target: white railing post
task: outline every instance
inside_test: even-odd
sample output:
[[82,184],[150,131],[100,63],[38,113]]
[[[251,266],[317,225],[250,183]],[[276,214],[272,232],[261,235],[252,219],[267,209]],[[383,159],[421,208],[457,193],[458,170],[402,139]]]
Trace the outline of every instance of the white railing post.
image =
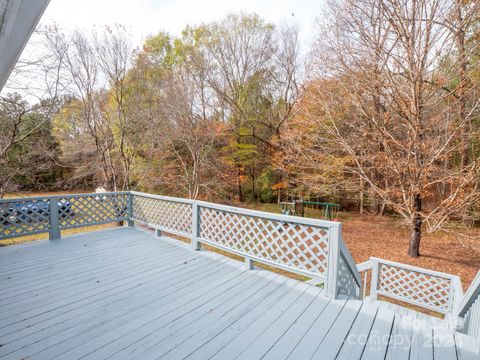
[[192,238],[191,243],[193,251],[194,250],[200,250],[201,246],[200,242],[198,241],[199,223],[199,207],[196,201],[193,201],[192,208]]
[[58,202],[56,198],[49,198],[49,225],[50,223],[49,238],[51,240],[59,239],[61,238],[61,234],[59,226],[59,213]]
[[460,323],[461,332],[468,335],[473,336],[480,344],[480,271],[478,271],[475,277],[467,290],[455,308],[455,314]]
[[339,243],[341,227],[340,222],[337,226],[330,226],[329,231],[328,251],[327,284],[326,290],[327,296],[331,299],[336,299],[338,291],[337,286],[338,288],[337,276],[338,278],[338,267],[340,254],[339,253]]
[[133,227],[134,226],[133,215],[133,196],[135,196],[131,193],[128,194],[127,210],[128,218],[127,223],[129,227]]
[[247,257],[244,258],[245,265],[247,269],[248,270],[252,270],[254,269],[253,260],[251,258]]
[[366,292],[368,276],[368,271],[365,271],[364,273],[363,288],[362,294],[362,298],[363,300],[366,296]]
[[379,265],[378,260],[374,259],[371,259],[372,268],[371,275],[371,280],[370,297],[375,300],[377,299],[378,278],[379,276]]

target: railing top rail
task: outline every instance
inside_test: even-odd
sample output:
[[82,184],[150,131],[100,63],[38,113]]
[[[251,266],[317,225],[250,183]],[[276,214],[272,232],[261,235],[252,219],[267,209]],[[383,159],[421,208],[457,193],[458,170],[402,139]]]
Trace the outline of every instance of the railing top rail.
[[120,191],[118,192],[92,193],[67,194],[47,195],[43,196],[25,197],[18,197],[6,198],[0,199],[0,204],[5,203],[33,201],[49,199],[59,199],[67,197],[95,196],[101,196],[106,195],[104,196],[121,195],[127,195],[131,192],[125,191]]
[[382,264],[389,265],[390,265],[408,270],[414,271],[443,278],[448,279],[455,281],[454,279],[459,277],[455,275],[437,271],[431,270],[424,268],[406,264],[387,260],[375,257],[370,257],[370,261],[376,261]]
[[33,197],[20,197],[6,198],[0,199],[0,204],[10,203],[19,202],[35,201],[42,200],[46,200],[50,198],[49,196],[37,196]]
[[108,192],[90,193],[70,194],[62,194],[47,196],[50,198],[57,198],[72,197],[91,196],[101,196],[106,195],[104,196],[123,195],[127,195],[131,193],[128,191],[117,191],[115,192]]
[[338,222],[316,219],[293,216],[289,215],[277,214],[263,211],[247,209],[233,206],[223,205],[202,201],[196,201],[197,205],[204,207],[234,213],[256,217],[265,218],[280,221],[308,225],[325,228],[340,228],[340,223]]
[[463,317],[469,309],[472,304],[479,295],[480,297],[480,271],[478,271],[475,277],[464,296],[463,295],[463,299],[459,304],[457,314],[458,312],[458,316]]
[[138,196],[140,196],[155,199],[167,201],[177,202],[180,203],[193,204],[195,200],[189,199],[181,198],[158,195],[146,193],[135,191],[130,191],[130,194]]
[[369,260],[366,261],[359,264],[357,264],[357,270],[360,272],[365,271],[371,269],[372,265],[372,262]]

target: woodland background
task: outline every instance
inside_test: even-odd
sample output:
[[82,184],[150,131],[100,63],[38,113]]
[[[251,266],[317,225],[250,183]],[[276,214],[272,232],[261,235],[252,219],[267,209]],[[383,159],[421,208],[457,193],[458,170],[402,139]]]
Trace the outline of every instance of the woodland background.
[[[84,32],[66,33],[54,25],[38,29],[35,35],[43,46],[36,59],[19,62],[0,101],[0,195],[24,191],[91,190],[101,185],[109,190],[136,190],[229,203],[272,202],[294,198],[315,199],[340,203],[344,210],[401,217],[410,234],[409,256],[418,256],[422,234],[442,231],[459,231],[480,225],[480,4],[473,0],[329,0],[326,12],[319,19],[317,39],[311,49],[300,49],[297,28],[289,25],[274,26],[255,14],[233,14],[218,22],[186,27],[179,38],[162,32],[147,39],[141,49],[134,48],[124,27],[120,25]],[[31,79],[27,86],[18,79]]]

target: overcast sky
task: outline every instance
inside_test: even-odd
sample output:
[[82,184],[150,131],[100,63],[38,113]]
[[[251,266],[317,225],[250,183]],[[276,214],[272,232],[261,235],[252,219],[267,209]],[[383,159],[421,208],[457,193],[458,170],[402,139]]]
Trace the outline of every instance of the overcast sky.
[[[186,25],[195,25],[223,19],[226,15],[234,13],[256,13],[267,21],[278,25],[284,23],[295,24],[299,29],[301,52],[306,54],[315,35],[316,19],[321,16],[322,6],[326,0],[201,0],[88,0],[75,1],[71,0],[51,0],[45,12],[40,21],[40,25],[50,25],[55,22],[61,28],[67,31],[78,29],[88,31],[97,26],[120,24],[126,27],[135,47],[141,47],[145,39],[150,35],[154,35],[161,31],[165,31],[173,35],[179,35]],[[16,91],[24,93],[27,99],[41,97],[44,91],[42,83],[34,79],[30,74],[26,73],[11,77],[1,94]],[[42,52],[43,44],[39,37],[33,35],[23,52],[21,58],[26,61]]]
[[174,35],[179,35],[182,29],[188,24],[193,25],[223,19],[227,14],[240,12],[251,13],[256,13],[268,21],[277,24],[284,22],[294,22],[299,26],[301,43],[304,51],[309,46],[315,27],[315,18],[321,14],[321,4],[326,0],[202,0],[198,1],[192,0],[83,0],[79,1],[67,0],[51,0],[40,23],[47,24],[55,21],[64,29],[71,30],[75,28],[88,29],[95,25],[110,25],[118,23],[126,26],[137,46],[141,45],[146,36],[156,34],[161,30],[166,31]]

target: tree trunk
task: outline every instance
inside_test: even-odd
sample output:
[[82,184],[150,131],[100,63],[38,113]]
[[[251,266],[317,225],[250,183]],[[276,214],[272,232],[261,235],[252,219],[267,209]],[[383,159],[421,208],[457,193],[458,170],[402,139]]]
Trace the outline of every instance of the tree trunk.
[[379,214],[380,216],[384,216],[385,215],[386,207],[386,201],[384,200],[382,200],[382,204],[381,205]]
[[412,225],[412,233],[408,253],[408,255],[415,258],[420,256],[420,247],[422,220],[421,212],[422,208],[422,200],[420,194],[414,194],[414,215]]
[[364,178],[360,177],[360,185],[359,202],[359,210],[360,214],[363,214],[364,212],[364,184],[363,179]]
[[462,170],[469,164],[469,122],[465,121],[466,115],[466,99],[465,95],[467,66],[467,60],[465,48],[465,35],[463,22],[464,20],[462,10],[462,0],[457,0],[455,5],[456,23],[457,28],[456,37],[456,42],[458,54],[459,72],[459,83],[456,90],[458,97],[458,119],[459,123],[465,122],[461,129],[461,144],[462,148],[461,159]]
[[238,198],[239,202],[243,202],[243,195],[241,177],[241,169],[239,165],[237,165],[237,182]]

